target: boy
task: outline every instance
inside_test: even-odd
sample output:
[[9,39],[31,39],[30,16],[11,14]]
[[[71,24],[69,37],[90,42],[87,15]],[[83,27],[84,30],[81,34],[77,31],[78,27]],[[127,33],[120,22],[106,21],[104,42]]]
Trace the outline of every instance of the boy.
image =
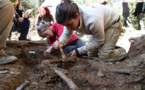
[[[75,56],[79,54],[88,53],[89,56],[92,57],[98,57],[101,59],[112,59],[117,58],[121,56],[126,54],[126,52],[124,49],[118,48],[120,49],[115,49],[115,46],[119,37],[121,33],[121,25],[120,18],[116,11],[112,9],[100,4],[85,6],[79,6],[71,0],[62,0],[62,1],[56,8],[56,21],[60,24],[66,27],[64,31],[64,32],[60,38],[60,42],[61,44],[65,44],[66,42],[70,37],[74,30],[81,33],[90,35],[89,39],[88,44],[79,48],[76,50],[73,50],[71,56]],[[58,45],[57,43],[53,46],[58,47]],[[77,51],[79,52],[77,53],[76,51]]]

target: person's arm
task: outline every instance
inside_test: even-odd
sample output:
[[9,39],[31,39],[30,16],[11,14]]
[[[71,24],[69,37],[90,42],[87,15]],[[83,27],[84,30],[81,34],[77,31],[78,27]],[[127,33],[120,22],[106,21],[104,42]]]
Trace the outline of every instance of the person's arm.
[[57,41],[53,39],[55,38],[48,38],[49,46],[53,46],[55,41]]
[[62,34],[59,39],[61,44],[64,45],[69,41],[72,35],[73,31],[66,29],[68,28],[64,26],[64,29]]
[[50,56],[50,54],[53,48],[51,45],[50,48],[49,46],[45,52],[44,51],[44,56],[45,58],[49,58]]
[[[68,29],[64,26],[63,32],[59,39],[60,42],[62,47],[63,46],[64,46],[70,39],[72,35],[72,31],[66,30]],[[57,42],[58,41],[55,41],[53,47],[53,48],[58,49],[59,47],[59,46]]]
[[41,19],[40,20],[39,13],[36,18],[35,25],[35,29],[38,29],[38,27],[40,23]]
[[50,15],[50,22],[51,20],[54,24],[54,19],[52,15]]
[[[95,22],[89,26],[89,29],[91,33],[91,35],[90,35],[88,43],[86,45],[79,48],[77,48],[78,52],[80,55],[86,53],[88,51],[93,51],[93,50],[98,48],[99,47],[103,44],[105,40],[104,24],[103,20],[104,21],[103,19],[94,20],[97,22]],[[98,22],[100,23],[97,23]]]
[[[58,36],[56,37],[60,38],[63,32],[64,28],[65,27],[57,23],[54,23],[52,26],[52,30],[55,34],[54,33],[54,37]],[[51,45],[53,46],[56,42],[57,44],[57,40],[55,40]]]

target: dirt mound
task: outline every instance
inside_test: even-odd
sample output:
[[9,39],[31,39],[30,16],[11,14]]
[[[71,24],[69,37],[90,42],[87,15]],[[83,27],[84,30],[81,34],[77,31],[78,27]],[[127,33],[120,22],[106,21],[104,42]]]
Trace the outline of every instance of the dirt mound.
[[[30,41],[26,42],[22,41],[8,41],[6,50],[10,50],[13,51],[13,55],[17,56],[19,58],[16,62],[0,66],[0,69],[6,68],[11,70],[16,74],[5,73],[7,74],[0,74],[0,89],[9,90],[13,90],[15,89],[22,84],[25,80],[29,81],[29,84],[23,89],[25,90],[29,89],[34,90],[73,90],[77,89],[84,90],[119,90],[140,90],[140,89],[144,90],[145,88],[144,83],[145,85],[145,78],[144,80],[145,72],[144,70],[145,66],[145,61],[143,51],[141,52],[143,53],[138,54],[134,57],[129,57],[124,60],[119,62],[111,63],[100,62],[95,60],[78,58],[75,57],[66,59],[61,59],[61,55],[59,51],[52,53],[52,58],[50,59],[45,59],[43,55],[43,51],[45,50],[47,45],[45,41]],[[130,49],[129,51],[129,55],[133,55],[132,54],[134,51],[139,49]],[[130,46],[133,47],[135,46]]]

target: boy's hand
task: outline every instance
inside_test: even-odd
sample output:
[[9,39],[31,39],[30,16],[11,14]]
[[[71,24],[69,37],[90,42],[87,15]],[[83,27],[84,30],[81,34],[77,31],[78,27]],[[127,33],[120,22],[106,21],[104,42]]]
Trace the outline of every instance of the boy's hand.
[[71,57],[73,56],[77,56],[77,54],[75,50],[74,49],[71,53],[70,51]]

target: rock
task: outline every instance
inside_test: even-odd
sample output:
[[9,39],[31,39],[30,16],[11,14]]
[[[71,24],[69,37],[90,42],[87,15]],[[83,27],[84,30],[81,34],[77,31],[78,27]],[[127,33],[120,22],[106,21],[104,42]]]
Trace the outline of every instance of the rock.
[[102,74],[102,71],[99,70],[97,74],[98,77],[104,77],[105,76],[103,72]]

